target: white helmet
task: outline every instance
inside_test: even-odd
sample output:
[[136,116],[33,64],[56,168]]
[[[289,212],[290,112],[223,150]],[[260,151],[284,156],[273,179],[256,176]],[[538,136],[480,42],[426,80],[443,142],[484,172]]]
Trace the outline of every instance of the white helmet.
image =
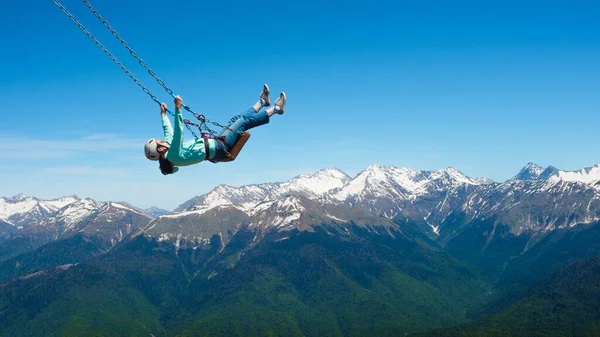
[[155,138],[150,138],[146,143],[144,149],[144,151],[146,158],[150,160],[155,161],[159,160],[160,156],[160,155],[157,150],[158,145]]

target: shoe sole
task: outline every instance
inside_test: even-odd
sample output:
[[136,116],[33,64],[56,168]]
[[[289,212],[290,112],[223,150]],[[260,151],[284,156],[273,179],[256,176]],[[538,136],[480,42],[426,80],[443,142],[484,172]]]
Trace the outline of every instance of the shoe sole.
[[267,84],[264,84],[263,87],[263,93],[265,92],[265,88],[268,95],[266,96],[270,99],[265,103],[267,103],[266,106],[270,106],[271,105],[270,98],[270,89]]
[[285,92],[282,92],[280,96],[284,97],[283,98],[283,106],[281,106],[281,109],[279,113],[281,116],[284,112],[284,109],[287,99]]

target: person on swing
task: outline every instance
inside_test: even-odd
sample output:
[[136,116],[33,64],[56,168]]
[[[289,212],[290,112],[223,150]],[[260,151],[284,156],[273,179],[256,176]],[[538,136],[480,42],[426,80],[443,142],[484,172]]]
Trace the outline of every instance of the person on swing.
[[239,138],[241,132],[269,123],[270,117],[276,114],[283,115],[287,97],[283,91],[270,109],[263,109],[270,106],[270,93],[268,85],[264,84],[262,92],[257,103],[240,115],[233,116],[221,131],[216,138],[201,138],[183,142],[184,124],[181,109],[183,101],[179,95],[174,99],[175,113],[174,120],[175,126],[174,130],[167,115],[167,105],[162,103],[160,109],[164,134],[164,140],[159,140],[152,138],[147,141],[144,147],[144,152],[147,159],[154,161],[159,161],[159,167],[162,174],[166,175],[176,173],[180,166],[189,166],[207,160],[218,162],[226,159],[228,154]]

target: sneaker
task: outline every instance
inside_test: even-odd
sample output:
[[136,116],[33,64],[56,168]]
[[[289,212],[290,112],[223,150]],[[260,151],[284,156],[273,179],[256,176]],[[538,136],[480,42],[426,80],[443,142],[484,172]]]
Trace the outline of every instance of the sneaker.
[[267,84],[264,84],[262,93],[260,95],[260,101],[263,107],[267,107],[271,105],[270,98],[270,92],[269,88]]
[[284,107],[286,103],[286,94],[283,92],[282,91],[279,97],[275,102],[275,113],[282,115],[284,112]]

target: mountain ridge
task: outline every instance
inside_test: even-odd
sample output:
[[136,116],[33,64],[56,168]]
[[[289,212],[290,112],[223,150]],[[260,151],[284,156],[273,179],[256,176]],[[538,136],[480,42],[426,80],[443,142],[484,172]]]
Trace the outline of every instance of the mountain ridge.
[[[388,227],[399,233],[418,233],[442,246],[449,244],[453,247],[467,238],[478,241],[484,240],[483,252],[493,250],[493,240],[509,241],[515,238],[524,243],[509,254],[527,250],[552,231],[600,221],[600,191],[595,184],[576,180],[589,181],[600,165],[580,170],[575,175],[549,167],[545,169],[529,162],[516,176],[502,183],[492,182],[484,178],[471,178],[452,167],[428,171],[374,164],[352,177],[337,169],[324,169],[311,174],[303,174],[284,182],[271,182],[237,187],[222,185],[182,203],[174,212],[158,211],[157,217],[147,216],[147,211],[125,202],[103,202],[71,196],[46,201],[20,194],[10,198],[0,198],[0,212],[3,225],[0,229],[0,239],[16,243],[19,252],[29,251],[50,241],[68,237],[79,231],[107,241],[110,247],[129,236],[145,235],[172,242],[177,247],[208,247],[217,238],[225,246],[238,230],[256,231],[262,238],[268,231],[310,231],[319,226],[338,228],[341,235],[347,226],[358,225],[384,235],[389,235]],[[0,253],[0,261],[10,257]]]
[[[530,162],[513,178],[501,183],[471,178],[452,168],[424,172],[374,164],[352,178],[338,170],[323,170],[284,182],[236,187],[222,185],[181,205],[181,210],[152,218],[143,210],[122,202],[100,202],[89,199],[77,199],[44,218],[41,214],[54,208],[20,194],[9,201],[29,206],[29,212],[12,213],[11,220],[21,221],[21,228],[0,221],[0,265],[2,269],[0,286],[15,290],[0,298],[0,312],[16,301],[27,304],[32,298],[18,290],[50,283],[49,290],[62,288],[64,282],[46,283],[46,277],[60,278],[87,297],[89,285],[103,284],[97,294],[117,291],[130,290],[109,299],[122,308],[120,297],[141,299],[135,306],[167,314],[186,334],[203,329],[234,334],[227,324],[236,316],[248,327],[256,327],[255,311],[266,321],[282,317],[308,335],[326,334],[326,330],[311,330],[310,324],[325,316],[325,327],[335,326],[339,335],[371,331],[373,322],[381,322],[380,332],[399,333],[418,332],[430,311],[438,312],[433,328],[467,322],[485,309],[477,307],[497,302],[496,309],[514,304],[527,287],[568,262],[600,254],[600,192],[593,183],[586,183],[595,171],[590,169],[579,170],[574,179],[554,167],[544,169]],[[100,313],[82,305],[78,321],[61,321],[61,326],[75,329],[83,322],[93,323]],[[35,294],[55,303],[55,309],[63,306],[61,298],[38,290]],[[30,311],[40,323],[55,311]],[[173,326],[161,326],[165,321],[157,315],[149,323],[165,331]],[[324,303],[337,305],[336,311],[324,314],[318,307]],[[104,297],[92,294],[86,301],[104,306]],[[25,252],[14,256],[4,255],[12,246]],[[358,305],[349,310],[344,304],[347,299]],[[191,317],[179,304],[197,311]],[[13,322],[9,329],[21,333],[19,324]],[[34,309],[22,306],[16,316]],[[306,309],[312,310],[310,319],[305,316]],[[239,298],[245,298],[246,304],[240,306]],[[460,304],[466,295],[474,297]],[[459,286],[463,295],[454,293]]]

